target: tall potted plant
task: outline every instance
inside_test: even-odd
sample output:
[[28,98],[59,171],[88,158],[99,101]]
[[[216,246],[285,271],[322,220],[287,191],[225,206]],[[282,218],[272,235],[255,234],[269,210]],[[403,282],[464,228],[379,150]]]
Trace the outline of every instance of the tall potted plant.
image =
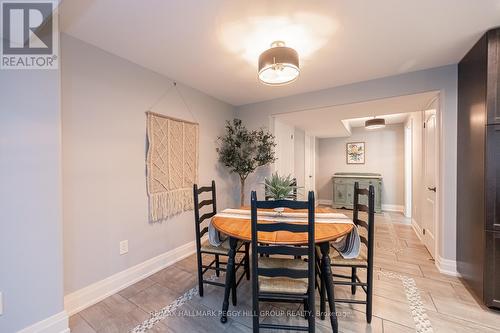
[[219,147],[217,149],[219,156],[219,161],[229,168],[231,172],[237,173],[240,178],[240,204],[244,205],[245,181],[249,174],[253,173],[258,167],[266,165],[275,161],[274,147],[276,146],[273,135],[267,131],[262,129],[250,131],[243,125],[241,119],[234,119],[226,122],[226,133],[218,138]]

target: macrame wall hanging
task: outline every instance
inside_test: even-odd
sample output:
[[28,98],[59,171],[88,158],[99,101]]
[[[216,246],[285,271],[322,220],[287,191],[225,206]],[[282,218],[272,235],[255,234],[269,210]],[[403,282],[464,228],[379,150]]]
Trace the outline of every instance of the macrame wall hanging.
[[[150,111],[147,111],[147,137],[148,141],[147,162],[147,188],[149,199],[149,207],[150,221],[155,222],[163,220],[173,215],[193,209],[193,198],[192,189],[198,178],[198,151],[199,127],[198,123],[179,119]],[[174,82],[174,88],[194,118],[181,93]],[[162,97],[168,93],[170,88]]]

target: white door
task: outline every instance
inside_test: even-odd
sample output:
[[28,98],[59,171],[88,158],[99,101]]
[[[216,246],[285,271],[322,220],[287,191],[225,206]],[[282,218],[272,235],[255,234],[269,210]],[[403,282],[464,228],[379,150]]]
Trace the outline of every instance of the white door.
[[413,143],[412,133],[413,129],[413,119],[410,119],[406,125],[404,129],[405,141],[404,151],[405,157],[404,166],[405,164],[405,208],[404,213],[407,218],[411,218],[412,216],[412,180],[413,172],[412,167],[413,161],[412,157]]
[[308,199],[305,196],[309,191],[315,191],[315,137],[311,136],[306,133],[305,136],[305,140],[304,145],[305,149],[304,156],[304,170],[305,172],[304,177],[304,199]]
[[283,176],[294,175],[294,127],[283,122],[275,118],[274,121],[274,133],[276,141],[275,155],[277,159],[274,164],[274,171]]
[[423,237],[423,241],[433,258],[435,258],[435,238],[437,210],[437,197],[436,192],[441,189],[437,189],[437,162],[438,160],[437,155],[438,151],[437,147],[438,143],[436,129],[437,129],[436,122],[437,122],[435,109],[434,109],[424,111],[424,165],[423,213],[422,229]]

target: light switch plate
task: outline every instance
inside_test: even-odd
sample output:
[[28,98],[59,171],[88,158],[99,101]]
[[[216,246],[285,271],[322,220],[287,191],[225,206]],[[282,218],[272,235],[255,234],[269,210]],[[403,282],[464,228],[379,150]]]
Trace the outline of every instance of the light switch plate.
[[128,253],[128,240],[124,240],[120,242],[119,247],[119,251],[120,255],[124,255],[124,254]]

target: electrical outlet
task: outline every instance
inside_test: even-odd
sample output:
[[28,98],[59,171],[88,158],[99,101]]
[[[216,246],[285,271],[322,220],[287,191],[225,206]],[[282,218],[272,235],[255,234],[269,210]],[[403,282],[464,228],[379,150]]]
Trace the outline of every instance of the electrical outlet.
[[120,255],[124,255],[124,254],[128,253],[128,240],[124,240],[120,242],[119,247],[119,251]]
[[0,316],[3,315],[3,296],[1,292],[0,293]]

